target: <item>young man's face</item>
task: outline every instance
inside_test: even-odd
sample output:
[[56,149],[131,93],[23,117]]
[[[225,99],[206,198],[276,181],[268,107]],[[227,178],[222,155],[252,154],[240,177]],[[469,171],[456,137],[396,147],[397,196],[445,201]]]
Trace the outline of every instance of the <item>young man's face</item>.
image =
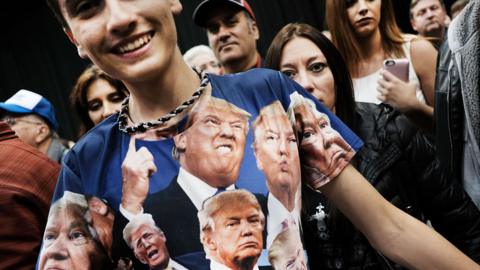
[[247,16],[243,11],[226,7],[220,7],[210,13],[210,18],[207,23],[207,27],[206,27],[209,44],[218,59],[222,64],[227,66],[240,61],[247,61],[252,57],[256,55],[256,41],[259,37],[258,29],[254,21],[249,22]]
[[61,11],[70,29],[69,33],[72,40],[76,45],[80,56],[89,59],[110,75],[117,78],[128,82],[158,76],[158,72],[166,69],[176,47],[176,31],[172,15],[180,12],[182,8],[179,0],[133,0],[129,1],[107,0],[92,1],[88,0],[58,0]]
[[437,33],[445,28],[446,12],[443,7],[439,0],[420,0],[411,10],[411,22],[413,29],[421,35],[426,36],[435,36],[435,33]]

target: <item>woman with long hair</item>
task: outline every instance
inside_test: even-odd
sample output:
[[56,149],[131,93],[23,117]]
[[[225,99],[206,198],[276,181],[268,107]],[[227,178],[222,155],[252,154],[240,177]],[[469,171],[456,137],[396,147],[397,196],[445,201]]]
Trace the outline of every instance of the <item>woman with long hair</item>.
[[[474,259],[480,260],[479,247],[471,243],[473,239],[480,239],[480,213],[461,187],[443,175],[435,158],[435,151],[427,139],[404,116],[385,104],[354,103],[352,83],[346,66],[341,56],[332,43],[316,29],[306,24],[288,24],[280,31],[273,40],[266,57],[266,67],[279,70],[300,84],[344,121],[364,141],[364,145],[357,153],[352,163],[384,197],[399,208],[423,221],[430,220],[436,230]],[[310,263],[313,269],[337,269],[339,262],[344,268],[367,269],[381,269],[387,263],[358,231],[354,230],[352,226],[323,196],[308,189],[304,189],[303,224]]]
[[[396,23],[391,0],[352,0],[344,1],[326,0],[326,20],[333,42],[345,60],[348,68],[353,79],[355,100],[361,102],[386,103],[403,113],[418,126],[427,130],[431,130],[433,125],[434,88],[436,59],[437,53],[434,47],[427,40],[411,35],[403,34]],[[382,68],[384,61],[391,58],[405,58],[409,60],[409,82],[405,82]]]
[[106,118],[120,110],[121,104],[128,94],[128,90],[121,81],[112,78],[93,64],[82,72],[73,88],[70,97],[71,104],[75,109],[81,121],[78,135],[80,137],[89,130]]

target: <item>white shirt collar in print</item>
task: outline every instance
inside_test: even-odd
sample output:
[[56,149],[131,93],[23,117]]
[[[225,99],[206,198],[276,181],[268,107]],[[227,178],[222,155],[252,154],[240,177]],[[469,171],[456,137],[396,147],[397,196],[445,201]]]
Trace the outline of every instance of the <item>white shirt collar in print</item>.
[[[204,201],[208,198],[212,196],[217,192],[217,188],[211,186],[197,177],[187,171],[181,167],[180,167],[177,179],[177,182],[187,195],[195,206],[197,210],[200,210]],[[235,188],[233,184],[225,189],[232,190]]]
[[178,270],[189,270],[172,259],[170,259],[169,262],[167,269]]
[[[269,192],[267,202],[268,211],[267,224],[267,250],[275,238],[283,229],[282,222],[287,219],[292,219],[296,222],[297,226],[300,225],[300,204],[296,199],[295,207],[291,213],[284,206],[272,193]],[[299,192],[297,190],[297,195]]]
[[[232,269],[212,259],[211,258],[210,266],[210,270],[232,270]],[[258,265],[255,265],[253,269],[254,270],[259,270]]]

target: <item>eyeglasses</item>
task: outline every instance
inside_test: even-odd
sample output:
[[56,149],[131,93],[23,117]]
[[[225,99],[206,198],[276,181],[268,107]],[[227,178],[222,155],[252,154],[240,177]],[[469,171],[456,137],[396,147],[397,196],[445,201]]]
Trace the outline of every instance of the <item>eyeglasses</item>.
[[18,123],[18,122],[22,122],[36,125],[40,125],[44,123],[40,122],[32,121],[29,120],[17,118],[7,117],[1,120],[5,121],[8,125],[12,126]]

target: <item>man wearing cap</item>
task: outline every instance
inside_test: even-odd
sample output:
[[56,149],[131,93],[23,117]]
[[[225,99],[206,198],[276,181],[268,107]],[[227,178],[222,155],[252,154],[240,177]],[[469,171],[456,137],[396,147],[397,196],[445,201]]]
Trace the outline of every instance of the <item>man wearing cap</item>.
[[60,163],[63,157],[69,149],[61,142],[56,133],[58,126],[53,106],[49,101],[42,96],[31,91],[22,89],[10,98],[4,102],[0,102],[0,119],[6,122],[17,135],[22,140],[45,154],[51,159]]
[[209,43],[217,58],[224,68],[225,74],[241,72],[262,66],[262,59],[256,47],[256,42],[259,38],[259,30],[257,26],[255,17],[251,8],[245,0],[205,0],[196,7],[193,15],[193,19],[196,24],[206,30]]

